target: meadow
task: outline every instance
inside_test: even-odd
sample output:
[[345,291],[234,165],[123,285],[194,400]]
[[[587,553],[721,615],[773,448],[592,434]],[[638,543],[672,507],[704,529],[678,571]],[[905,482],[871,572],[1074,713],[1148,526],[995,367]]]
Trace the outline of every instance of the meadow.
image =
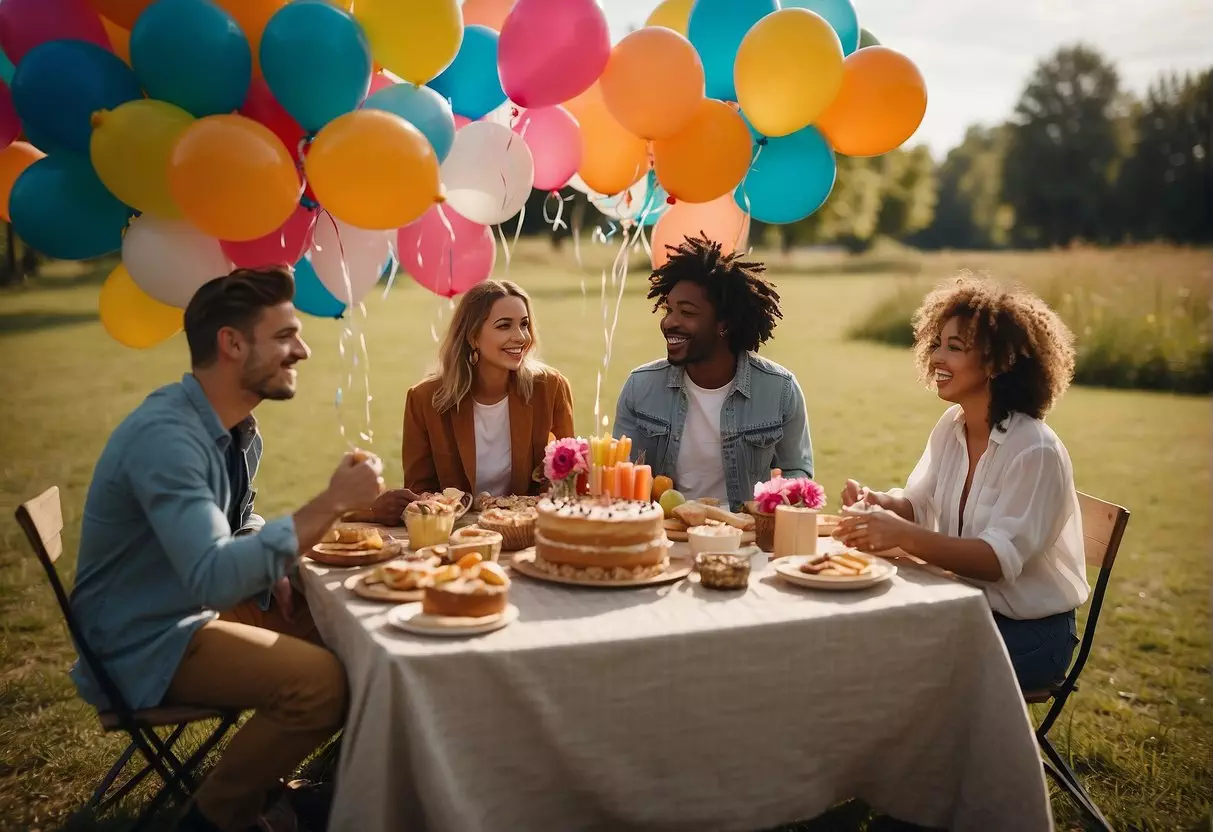
[[[1117,829],[1208,829],[1213,775],[1213,710],[1210,705],[1210,402],[1207,397],[1084,386],[1072,389],[1049,419],[1070,448],[1080,489],[1129,507],[1133,512],[1083,681],[1053,734]],[[30,288],[0,294],[0,415],[0,817],[0,829],[57,829],[67,822],[124,744],[119,737],[102,737],[92,712],[77,699],[65,673],[74,655],[44,577],[11,516],[16,504],[53,484],[63,488],[66,550],[61,572],[71,575],[83,501],[95,460],[109,432],[153,387],[178,379],[188,363],[182,335],[143,353],[122,347],[107,337],[96,315],[98,274],[54,270]],[[772,255],[769,271],[783,298],[784,320],[764,354],[794,370],[805,390],[819,478],[834,504],[846,477],[856,477],[878,488],[898,485],[912,468],[942,405],[917,383],[908,352],[891,333],[931,282],[964,267],[1026,282],[1059,304],[1088,354],[1095,346],[1135,358],[1152,350],[1147,319],[1191,332],[1175,365],[1186,367],[1203,336],[1207,363],[1209,251],[1146,250],[1025,254],[872,255],[854,260],[815,254]],[[449,305],[400,277],[384,298],[382,288],[367,299],[367,316],[345,321],[306,319],[304,331],[314,355],[300,370],[300,394],[289,403],[267,403],[257,410],[268,448],[257,483],[260,512],[269,516],[289,510],[322,489],[347,440],[364,431],[387,464],[388,482],[399,482],[403,395],[434,361],[435,337],[449,318]],[[541,243],[523,243],[496,269],[532,292],[544,356],[573,382],[578,431],[592,433],[601,371],[601,413],[613,413],[615,395],[630,368],[665,353],[638,257],[625,285],[602,277],[611,252],[586,241],[576,258],[570,244],[554,255]],[[365,337],[370,363],[353,367],[353,350],[339,351],[343,330],[350,325]],[[1064,798],[1054,800],[1059,829],[1082,828],[1078,815]],[[616,297],[622,298],[609,366],[603,367],[604,333],[611,329]],[[365,410],[362,371],[369,368],[370,401]],[[71,828],[99,828],[86,818],[77,818]]]

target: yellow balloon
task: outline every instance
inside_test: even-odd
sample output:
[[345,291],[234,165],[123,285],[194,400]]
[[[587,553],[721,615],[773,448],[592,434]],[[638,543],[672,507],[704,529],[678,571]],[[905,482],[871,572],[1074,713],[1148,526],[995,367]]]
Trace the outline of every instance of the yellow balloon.
[[801,8],[788,8],[771,13],[754,24],[741,43],[734,66],[734,78],[739,104],[754,129],[767,137],[779,137],[791,134],[813,123],[835,99],[842,85],[843,75],[843,54],[840,40],[828,22],[816,13]]
[[645,24],[646,27],[653,27],[657,26],[671,29],[687,37],[689,16],[695,0],[664,0],[650,15]]
[[111,337],[126,346],[138,349],[150,348],[170,338],[183,328],[183,310],[156,301],[136,285],[124,266],[118,265],[108,276],[101,289],[99,301],[99,311],[102,324]]
[[99,178],[118,199],[141,212],[165,218],[180,218],[181,212],[170,194],[168,175],[169,163],[175,143],[194,121],[193,115],[171,104],[159,100],[143,99],[124,103],[112,110],[95,113],[92,120],[93,128],[90,143],[90,158]]
[[375,60],[405,81],[421,85],[435,78],[453,61],[459,50],[463,35],[463,17],[458,0],[356,0],[353,13],[362,26],[370,43]]
[[355,111],[336,118],[323,128],[312,143],[304,163],[307,179],[317,199],[333,216],[359,228],[375,230],[394,229],[412,222],[442,198],[437,157],[429,141],[416,127],[395,114],[380,110],[369,109]]

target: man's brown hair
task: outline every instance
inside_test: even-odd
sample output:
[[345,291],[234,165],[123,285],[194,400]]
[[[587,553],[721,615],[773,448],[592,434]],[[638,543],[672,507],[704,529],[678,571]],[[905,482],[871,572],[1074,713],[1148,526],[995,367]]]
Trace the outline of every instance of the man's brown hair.
[[264,309],[293,301],[295,287],[293,277],[289,270],[279,267],[255,269],[238,269],[227,275],[211,280],[198,289],[187,306],[184,315],[184,326],[193,368],[206,368],[218,359],[217,335],[221,329],[228,327],[236,329],[249,338]]

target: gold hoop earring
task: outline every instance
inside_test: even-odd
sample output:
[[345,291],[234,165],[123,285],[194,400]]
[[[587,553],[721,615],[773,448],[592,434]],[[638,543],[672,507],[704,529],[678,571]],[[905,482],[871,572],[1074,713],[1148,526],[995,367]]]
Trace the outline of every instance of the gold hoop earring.
[[480,352],[478,348],[473,347],[473,348],[467,359],[468,364],[473,367],[477,365],[480,359]]

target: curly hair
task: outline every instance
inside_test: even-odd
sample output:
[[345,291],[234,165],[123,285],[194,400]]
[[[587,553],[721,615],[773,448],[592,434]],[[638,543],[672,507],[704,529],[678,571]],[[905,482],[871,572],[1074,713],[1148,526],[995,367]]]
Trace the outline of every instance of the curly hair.
[[1075,361],[1074,335],[1058,315],[1036,295],[1020,287],[1005,287],[989,279],[963,271],[957,278],[940,286],[928,295],[913,317],[915,361],[922,380],[929,385],[932,376],[931,357],[945,324],[952,318],[959,318],[961,332],[972,347],[979,350],[991,374],[989,423],[1001,429],[1012,412],[1019,412],[1038,419],[1044,416],[1068,387],[1073,377]]
[[689,281],[701,286],[707,295],[719,320],[725,323],[730,350],[737,355],[744,351],[755,352],[772,337],[777,321],[782,318],[776,286],[763,276],[765,269],[763,263],[743,261],[738,253],[723,254],[721,243],[709,241],[701,231],[701,237],[688,237],[677,247],[667,246],[671,253],[667,261],[652,273],[647,298],[654,301],[654,311],[659,311],[667,302],[669,294],[679,282]]

